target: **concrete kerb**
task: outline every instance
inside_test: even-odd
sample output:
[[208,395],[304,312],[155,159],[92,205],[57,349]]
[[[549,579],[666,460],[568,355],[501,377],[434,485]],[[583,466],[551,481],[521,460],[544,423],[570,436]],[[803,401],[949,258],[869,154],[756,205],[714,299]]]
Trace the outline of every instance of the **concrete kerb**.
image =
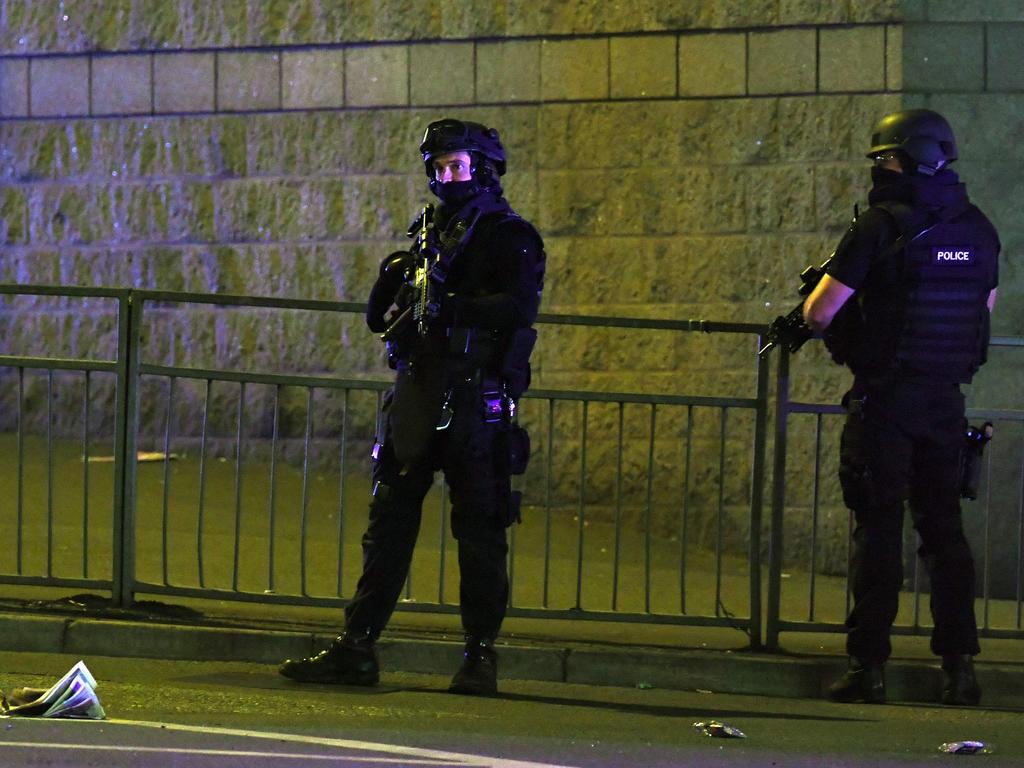
[[[569,644],[563,641],[499,643],[501,679],[558,682],[803,698],[819,698],[845,667],[845,659],[834,656],[779,655],[727,650],[675,650],[660,648]],[[107,619],[0,613],[0,646],[5,650],[73,654],[84,658],[95,655],[206,661],[240,661],[274,665],[282,659],[304,656],[326,647],[333,636],[316,632],[201,626]],[[381,667],[386,671],[450,674],[459,666],[461,642],[420,637],[407,633],[380,641]],[[922,660],[891,660],[886,671],[889,701],[934,703],[939,700],[943,678],[937,662]],[[1020,708],[1024,683],[1024,665],[979,662],[977,669],[986,707]]]

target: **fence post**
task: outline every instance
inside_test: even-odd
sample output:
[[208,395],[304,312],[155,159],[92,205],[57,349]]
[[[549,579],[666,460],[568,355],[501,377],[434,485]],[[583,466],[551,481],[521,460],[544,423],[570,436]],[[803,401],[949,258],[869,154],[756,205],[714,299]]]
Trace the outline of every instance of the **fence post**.
[[127,608],[134,600],[135,536],[137,464],[136,459],[137,451],[139,358],[142,300],[132,291],[127,291],[119,300],[117,373],[118,385],[116,398],[114,492],[112,564],[112,603]]
[[[757,359],[755,438],[752,475],[749,560],[750,576],[750,623],[749,630],[751,650],[761,650],[763,646],[762,638],[761,589],[761,530],[763,515],[763,505],[767,436],[768,380],[769,369],[767,359],[759,355]],[[759,350],[763,343],[763,335],[758,335],[757,344]]]
[[766,626],[766,646],[768,650],[778,650],[781,595],[781,581],[783,550],[783,524],[786,494],[785,487],[787,432],[789,408],[789,350],[783,343],[777,346],[778,358],[776,373],[776,399],[771,516],[769,540],[768,591]]

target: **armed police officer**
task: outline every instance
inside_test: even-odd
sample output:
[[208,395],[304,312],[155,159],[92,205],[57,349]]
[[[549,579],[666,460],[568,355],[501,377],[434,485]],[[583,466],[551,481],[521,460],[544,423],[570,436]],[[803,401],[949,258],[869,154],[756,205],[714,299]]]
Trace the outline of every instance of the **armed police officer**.
[[912,520],[922,542],[919,551],[931,580],[932,651],[941,657],[946,679],[942,700],[947,704],[976,705],[981,698],[971,658],[980,652],[974,610],[975,577],[973,559],[962,528],[959,472],[966,431],[964,400],[961,390],[985,360],[990,316],[996,297],[1000,243],[993,225],[967,197],[965,186],[948,166],[958,157],[955,137],[947,121],[933,110],[915,109],[888,114],[875,127],[867,156],[873,160],[870,206],[843,237],[823,277],[804,304],[805,322],[822,333],[834,359],[851,367],[855,381],[842,400],[847,414],[840,447],[840,477],[845,503],[856,515],[851,580],[855,604],[847,620],[849,668],[828,692],[835,701],[883,702],[885,698],[883,667],[891,652],[890,629],[896,615],[903,574],[901,549],[904,499],[909,499]]
[[410,252],[398,252],[385,259],[368,301],[367,324],[372,331],[383,334],[397,379],[385,398],[373,455],[372,490],[368,528],[363,537],[364,568],[354,596],[346,607],[345,631],[326,650],[312,657],[282,663],[281,674],[297,681],[374,685],[380,675],[375,643],[389,620],[407,576],[420,524],[422,503],[437,470],[442,470],[450,490],[452,531],[458,545],[461,614],[466,640],[462,664],[448,690],[465,694],[491,694],[497,690],[497,657],[494,644],[505,614],[508,595],[506,527],[518,519],[520,496],[511,486],[511,474],[524,472],[529,440],[515,418],[516,401],[529,384],[529,358],[536,336],[532,326],[539,308],[545,262],[543,243],[535,228],[514,212],[504,197],[499,178],[506,172],[506,154],[496,130],[474,122],[446,119],[430,123],[419,148],[431,191],[441,201],[437,210],[428,205],[409,231],[416,239]]

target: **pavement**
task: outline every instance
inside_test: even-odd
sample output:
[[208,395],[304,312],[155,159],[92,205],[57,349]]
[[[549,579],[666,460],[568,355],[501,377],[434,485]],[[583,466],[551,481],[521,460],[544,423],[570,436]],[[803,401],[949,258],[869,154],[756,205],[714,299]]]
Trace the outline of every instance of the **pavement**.
[[[846,667],[841,634],[792,632],[782,635],[783,651],[752,652],[742,631],[719,628],[590,621],[509,618],[498,643],[501,679],[804,698],[819,698]],[[87,660],[92,655],[179,660],[273,663],[314,653],[325,647],[339,631],[341,616],[337,609],[247,604],[197,600],[171,604],[143,602],[130,609],[111,608],[103,598],[89,596],[45,601],[0,600],[0,650],[71,654]],[[458,615],[399,611],[379,644],[383,671],[450,675],[457,667],[462,653]],[[937,659],[929,653],[927,636],[894,636],[894,653],[886,669],[888,699],[893,702],[938,703],[943,680]],[[985,708],[1021,708],[1024,704],[1024,640],[984,639],[976,665]]]

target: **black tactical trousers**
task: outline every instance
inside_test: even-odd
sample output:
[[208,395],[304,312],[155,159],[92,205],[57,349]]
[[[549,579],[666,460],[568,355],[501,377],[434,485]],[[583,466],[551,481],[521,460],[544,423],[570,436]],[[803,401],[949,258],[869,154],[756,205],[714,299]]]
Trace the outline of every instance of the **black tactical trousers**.
[[375,493],[370,505],[368,528],[363,537],[363,571],[354,596],[346,608],[346,632],[377,638],[389,620],[407,577],[421,520],[422,503],[433,482],[435,471],[441,468],[450,490],[452,532],[457,542],[460,571],[460,606],[465,633],[480,638],[492,639],[498,635],[505,614],[508,597],[506,532],[511,485],[506,462],[496,451],[503,445],[498,438],[503,425],[484,422],[478,387],[455,390],[452,403],[455,416],[447,429],[437,432],[424,460],[402,467],[394,457],[393,438],[385,406],[384,427],[372,473]]
[[898,611],[898,597],[903,581],[902,543],[903,501],[909,499],[913,524],[922,540],[918,553],[930,574],[933,629],[930,648],[938,655],[979,653],[974,606],[975,577],[973,559],[963,532],[959,500],[959,466],[966,426],[963,397],[956,385],[896,382],[880,385],[858,381],[843,400],[849,414],[841,438],[840,477],[846,504],[855,514],[854,550],[851,576],[854,606],[848,618],[847,653],[867,661],[884,662],[891,654],[890,629]]

